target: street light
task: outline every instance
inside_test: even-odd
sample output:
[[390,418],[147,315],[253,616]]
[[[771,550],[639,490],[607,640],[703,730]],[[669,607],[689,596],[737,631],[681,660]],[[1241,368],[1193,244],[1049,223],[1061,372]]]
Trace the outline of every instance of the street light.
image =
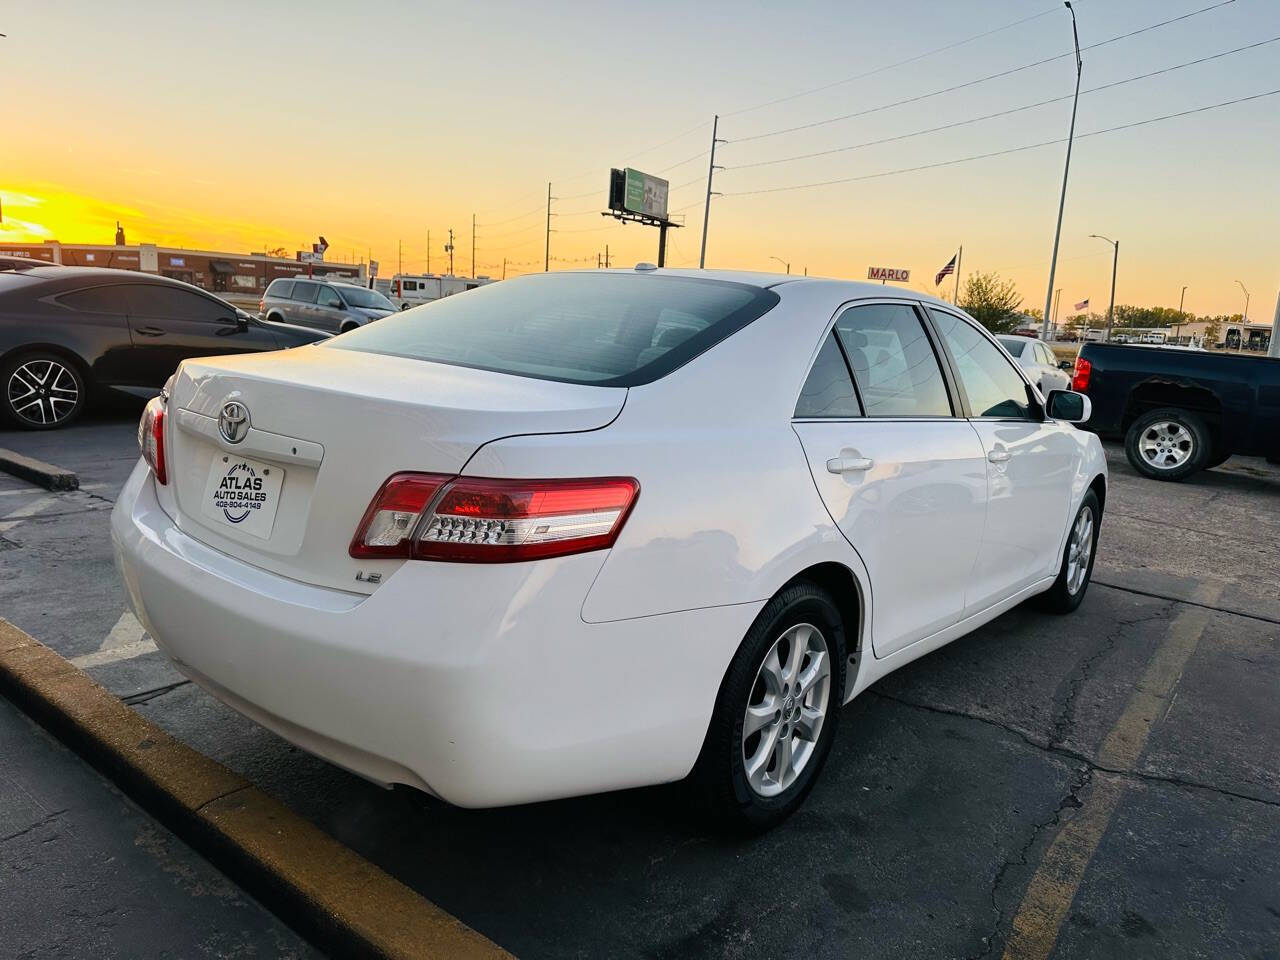
[[1184,309],[1185,293],[1188,285],[1184,285],[1181,290],[1179,310],[1178,313],[1179,319],[1175,325],[1175,343],[1180,341],[1180,328],[1185,321]]
[[[1052,300],[1066,192],[1077,110],[1082,68],[1075,13],[1070,0],[1066,0],[1065,6],[1071,14],[1077,73],[1072,112],[1056,228],[1043,317],[1049,318]],[[1047,338],[1048,322],[1042,324],[1041,338]]]
[[785,265],[786,272],[789,276],[790,270],[790,263],[777,256],[771,256],[770,259],[776,260],[781,263]]
[[1113,318],[1115,295],[1116,275],[1118,263],[1118,241],[1114,241],[1100,235],[1093,234],[1089,237],[1103,240],[1113,246],[1113,265],[1110,301],[1107,317],[1106,340],[1110,342],[1112,331]]
[[1237,280],[1237,283],[1245,294],[1246,299],[1245,302],[1244,311],[1242,315],[1242,323],[1248,323],[1247,315],[1248,307],[1249,306],[1250,294],[1241,281]]

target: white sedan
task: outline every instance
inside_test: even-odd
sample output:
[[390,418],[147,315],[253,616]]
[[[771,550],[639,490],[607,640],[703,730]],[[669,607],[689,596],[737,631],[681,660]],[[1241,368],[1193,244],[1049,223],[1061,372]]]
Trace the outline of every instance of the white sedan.
[[1037,339],[1022,336],[1008,335],[1001,335],[996,338],[1023,369],[1028,377],[1044,395],[1055,389],[1066,390],[1070,388],[1071,375],[1059,368],[1057,359],[1049,347]]
[[720,271],[656,271],[646,265],[634,271],[552,273],[509,280],[399,314],[329,341],[281,353],[187,360],[142,417],[142,456],[111,516],[117,562],[137,615],[176,667],[221,700],[298,745],[381,784],[407,784],[459,805],[482,808],[685,779],[728,821],[758,830],[797,808],[824,765],[843,705],[878,679],[1038,594],[1049,611],[1072,611],[1086,594],[1106,492],[1107,467],[1097,438],[1071,425],[1088,417],[1088,398],[1061,391],[1043,401],[989,333],[944,302],[879,285]]

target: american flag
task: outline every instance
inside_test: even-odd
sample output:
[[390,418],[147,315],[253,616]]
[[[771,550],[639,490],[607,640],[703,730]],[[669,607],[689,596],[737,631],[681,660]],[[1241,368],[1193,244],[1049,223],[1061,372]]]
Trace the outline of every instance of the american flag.
[[1082,301],[1075,304],[1073,308],[1078,311],[1088,310],[1090,302],[1088,298]]
[[949,262],[938,272],[935,278],[935,286],[939,285],[944,278],[952,274],[955,270],[957,257],[953,255]]

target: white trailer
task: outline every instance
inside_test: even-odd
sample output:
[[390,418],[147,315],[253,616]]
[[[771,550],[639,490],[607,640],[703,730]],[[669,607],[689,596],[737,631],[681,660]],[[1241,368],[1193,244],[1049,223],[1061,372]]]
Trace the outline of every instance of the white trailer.
[[[377,280],[379,292],[383,292],[401,310],[467,291],[492,282],[491,278],[484,276],[473,278],[448,275],[430,275],[396,274],[387,281]],[[388,289],[383,290],[381,285],[384,281]]]

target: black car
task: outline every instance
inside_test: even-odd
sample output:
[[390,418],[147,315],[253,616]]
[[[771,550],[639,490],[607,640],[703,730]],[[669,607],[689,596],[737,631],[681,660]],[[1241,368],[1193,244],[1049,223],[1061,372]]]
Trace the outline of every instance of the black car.
[[1217,466],[1234,454],[1261,456],[1280,463],[1280,359],[1175,348],[1085,343],[1076,362],[1072,389],[1088,394],[1093,409],[1085,428],[1105,436],[1124,437],[1128,460],[1142,475],[1161,480],[1179,481],[1198,471]]
[[262,321],[196,287],[166,278],[126,270],[49,266],[0,273],[0,410],[17,426],[28,429],[52,429],[75,421],[97,390],[112,390],[143,397],[154,396],[184,358],[273,350],[303,345],[327,338],[327,334],[287,324]]

